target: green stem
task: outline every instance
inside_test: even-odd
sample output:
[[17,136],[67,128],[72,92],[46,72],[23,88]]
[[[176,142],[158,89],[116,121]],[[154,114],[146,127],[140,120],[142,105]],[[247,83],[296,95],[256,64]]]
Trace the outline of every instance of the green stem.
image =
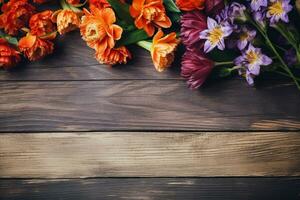
[[71,10],[75,12],[81,12],[81,10],[80,9],[73,6],[69,4],[64,0],[60,0],[61,7],[66,10]]
[[300,90],[300,87],[299,83],[297,79],[291,71],[278,52],[272,43],[268,36],[266,31],[258,24],[254,21],[253,22],[252,18],[248,16],[248,20],[249,20],[251,24],[255,26],[264,38],[266,40],[267,44],[269,47],[273,52],[276,56],[280,62],[281,64],[281,69],[282,67],[284,71],[285,70],[290,77],[291,78],[292,78],[296,85],[299,90]]
[[231,65],[235,63],[232,61],[228,61],[226,62],[215,62],[214,66],[215,65],[216,66],[227,65]]
[[137,45],[149,51],[151,51],[151,49],[152,43],[147,41],[141,41],[137,42]]
[[[291,77],[289,75],[283,72],[278,71],[273,71],[276,73],[287,77]],[[296,77],[297,80],[300,81],[300,78],[298,78]]]

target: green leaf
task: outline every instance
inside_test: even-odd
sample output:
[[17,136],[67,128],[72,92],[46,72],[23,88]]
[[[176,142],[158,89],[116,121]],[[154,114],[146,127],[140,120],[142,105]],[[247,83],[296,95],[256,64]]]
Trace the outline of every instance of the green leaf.
[[109,4],[111,5],[119,19],[123,20],[128,24],[133,24],[133,20],[129,12],[129,6],[128,4],[124,4],[119,1],[120,0],[108,0]]
[[127,32],[123,34],[125,36],[123,37],[117,42],[117,46],[124,46],[137,43],[137,42],[148,39],[149,37],[145,31],[143,30],[134,30],[136,31]]
[[222,78],[230,76],[232,71],[231,68],[221,67],[217,69],[217,73],[218,77],[221,77]]
[[0,38],[3,38],[4,39],[9,43],[16,46],[18,45],[18,41],[17,38],[11,36],[2,32],[1,30],[0,32]]
[[172,12],[179,13],[181,12],[178,8],[174,1],[172,0],[164,0],[164,3],[167,11]]

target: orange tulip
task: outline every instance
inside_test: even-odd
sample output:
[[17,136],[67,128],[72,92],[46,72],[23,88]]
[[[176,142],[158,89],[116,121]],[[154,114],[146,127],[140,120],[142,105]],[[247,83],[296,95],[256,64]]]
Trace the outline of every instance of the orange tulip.
[[190,11],[198,9],[199,10],[203,10],[204,8],[205,0],[176,0],[176,4],[179,8],[181,10],[186,11]]
[[2,13],[0,16],[0,28],[4,28],[4,31],[8,34],[13,35],[17,35],[20,29],[23,28],[27,24],[29,19],[34,12],[35,11],[35,7],[28,3],[27,0],[10,0],[9,2],[3,5],[1,9]]
[[24,53],[27,58],[31,61],[34,61],[39,60],[43,58],[47,55],[52,53],[54,48],[54,44],[51,42],[47,40],[44,40],[36,36],[30,34],[26,34],[28,35],[20,39],[19,43],[19,47],[20,51]]
[[144,29],[148,36],[153,36],[153,35],[155,31],[155,27],[169,28],[172,24],[169,18],[166,14],[166,12],[162,0],[133,0],[132,4],[130,7],[130,14],[135,20],[135,26],[139,29]]
[[129,58],[130,60],[131,58],[131,54],[128,49],[124,46],[122,46],[122,47],[110,49],[108,49],[104,52],[96,52],[96,54],[95,56],[99,63],[104,64],[112,65],[119,64],[126,64]]
[[165,70],[167,68],[173,63],[175,51],[179,43],[179,39],[176,38],[176,33],[174,32],[164,36],[164,33],[160,30],[159,30],[154,37],[150,52],[151,52],[152,59],[155,67],[157,71],[161,72]]
[[0,38],[0,68],[9,69],[13,67],[19,62],[20,62],[21,58],[18,51],[17,52],[14,48],[10,47],[6,40]]
[[73,10],[63,9],[65,10],[60,10],[55,12],[52,17],[52,22],[53,20],[56,24],[57,22],[57,28],[58,32],[62,35],[66,33],[74,30],[78,28],[80,24],[80,19],[81,13],[72,11]]
[[123,31],[121,27],[115,24],[116,20],[114,11],[110,8],[106,8],[101,10],[99,9],[94,9],[92,13],[85,10],[85,16],[82,17],[82,22],[80,26],[80,29],[82,37],[87,43],[90,47],[95,49],[97,52],[102,53],[107,49],[111,49],[115,47],[115,42],[120,39]]
[[33,0],[33,2],[37,4],[42,4],[47,3],[51,0]]
[[47,10],[33,15],[30,19],[29,24],[31,34],[41,37],[41,36],[46,37],[48,38],[46,39],[54,39],[56,36],[56,27],[52,21],[51,18],[53,13],[51,10]]
[[76,5],[80,4],[80,0],[66,0],[68,4],[75,5]]

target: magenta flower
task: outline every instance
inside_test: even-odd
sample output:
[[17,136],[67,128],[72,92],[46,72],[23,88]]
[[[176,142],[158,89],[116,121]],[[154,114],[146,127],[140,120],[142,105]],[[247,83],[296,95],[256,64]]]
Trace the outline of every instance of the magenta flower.
[[195,50],[188,49],[185,53],[182,58],[182,60],[181,65],[182,63],[181,72],[181,76],[187,79],[187,83],[190,89],[196,89],[200,87],[206,80],[210,74],[214,66],[214,62],[206,57],[199,49],[193,49]]
[[208,53],[216,47],[221,50],[224,50],[225,48],[225,44],[224,39],[228,36],[233,32],[233,30],[229,23],[218,24],[215,20],[209,17],[208,16],[207,23],[208,29],[205,30],[200,33],[200,39],[206,39],[206,41],[204,45],[204,52]]
[[202,45],[203,47],[203,41],[201,46],[201,38],[200,40],[199,35],[203,30],[207,29],[207,18],[205,15],[198,11],[194,11],[190,12],[184,13],[181,19],[181,32],[180,36],[183,43],[186,47],[187,48],[201,48]]
[[225,7],[224,0],[206,0],[205,3],[205,11],[206,15],[211,16],[215,16],[220,13],[223,8]]

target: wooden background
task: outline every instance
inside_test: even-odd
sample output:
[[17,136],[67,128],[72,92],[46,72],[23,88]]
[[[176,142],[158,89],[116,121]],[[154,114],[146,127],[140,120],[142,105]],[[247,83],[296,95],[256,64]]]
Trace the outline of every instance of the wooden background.
[[148,53],[136,47],[131,48],[135,59],[126,66],[109,67],[100,65],[93,57],[93,51],[86,46],[80,38],[78,31],[59,38],[55,53],[42,61],[28,64],[24,63],[19,68],[9,72],[0,71],[0,199],[73,199],[220,199],[282,199],[286,200],[300,199],[300,94],[290,81],[269,79],[259,84],[257,88],[248,87],[244,80],[238,78],[233,80],[224,80],[212,83],[197,91],[190,91],[179,75],[178,65],[164,73],[156,73]]

